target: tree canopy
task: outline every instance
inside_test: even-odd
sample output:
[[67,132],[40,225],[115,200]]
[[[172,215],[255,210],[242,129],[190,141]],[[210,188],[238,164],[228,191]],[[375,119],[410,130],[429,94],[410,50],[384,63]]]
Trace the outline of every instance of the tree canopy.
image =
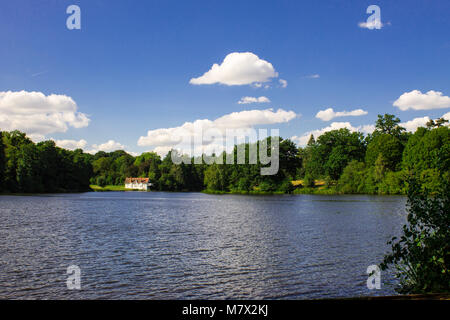
[[[234,160],[232,164],[226,164],[227,155],[223,152],[223,163],[210,164],[190,158],[192,164],[173,164],[170,151],[164,158],[153,152],[146,152],[136,157],[122,150],[111,152],[100,151],[93,155],[85,153],[81,150],[68,151],[57,147],[53,141],[46,141],[35,144],[25,134],[18,131],[0,133],[0,189],[5,192],[50,192],[68,190],[87,190],[90,184],[102,186],[111,185],[123,185],[126,177],[149,177],[153,190],[170,191],[199,191],[248,193],[253,192],[297,192],[323,191],[339,193],[406,194],[408,178],[413,174],[425,186],[432,189],[439,187],[438,176],[449,180],[450,154],[450,130],[446,121],[442,118],[428,123],[427,127],[418,128],[414,134],[406,133],[400,124],[400,119],[390,114],[378,115],[374,132],[365,137],[361,133],[343,129],[328,131],[315,138],[311,135],[307,145],[299,148],[289,139],[279,139],[279,169],[275,175],[261,175],[261,159],[249,165],[249,150],[259,150],[262,142],[271,145],[271,138],[254,143],[235,146],[231,154]],[[239,150],[245,150],[246,165],[237,163]],[[293,180],[302,182],[294,187]]]

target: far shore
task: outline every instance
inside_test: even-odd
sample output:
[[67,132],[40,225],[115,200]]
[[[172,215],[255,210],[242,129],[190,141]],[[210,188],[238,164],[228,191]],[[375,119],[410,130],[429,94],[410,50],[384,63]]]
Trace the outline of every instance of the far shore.
[[[234,190],[230,191],[212,190],[206,190],[196,191],[188,190],[172,191],[150,190],[146,191],[135,189],[129,189],[122,185],[108,185],[104,186],[94,185],[90,185],[88,190],[60,190],[51,192],[39,193],[22,193],[0,192],[0,195],[22,196],[26,196],[42,194],[56,194],[94,192],[162,192],[179,193],[177,192],[185,193],[194,192],[217,195],[263,195],[298,195],[302,194],[309,195],[382,195],[384,196],[393,194],[374,194],[344,193],[337,191],[335,186],[326,187],[324,182],[318,180],[314,187],[304,187],[297,181],[293,181],[294,189],[289,193],[281,191],[264,191],[258,190],[246,191]],[[396,194],[393,196],[404,196],[404,194]]]
[[[210,190],[194,191],[190,190],[172,191],[163,191],[166,192],[180,192],[184,193],[189,192],[198,192],[207,194],[222,195],[228,194],[241,195],[298,195],[302,194],[311,195],[384,195],[386,194],[352,194],[339,192],[333,187],[327,188],[321,182],[315,187],[299,187],[295,188],[291,193],[287,193],[280,191],[274,191],[270,192],[257,190],[249,191],[232,191]],[[96,185],[90,185],[91,191],[98,192],[105,192],[118,191],[127,192],[131,191],[148,192],[163,192],[159,190],[151,190],[145,191],[133,189],[128,189],[123,186],[112,185],[108,185],[103,187]],[[404,194],[399,194],[396,196],[404,196]]]

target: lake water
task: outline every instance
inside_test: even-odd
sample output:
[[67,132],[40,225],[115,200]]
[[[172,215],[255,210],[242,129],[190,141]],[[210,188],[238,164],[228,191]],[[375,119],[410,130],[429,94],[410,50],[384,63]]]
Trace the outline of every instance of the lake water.
[[[368,265],[379,264],[389,248],[386,243],[392,236],[400,234],[402,225],[406,222],[405,198],[392,196],[334,196],[300,195],[267,196],[211,195],[198,193],[128,192],[79,193],[35,196],[0,196],[0,298],[19,299],[203,299],[301,299],[393,294],[392,274],[381,273],[382,286],[380,290],[369,290],[366,285]],[[66,285],[67,269],[72,264],[81,268],[81,290],[68,290]]]

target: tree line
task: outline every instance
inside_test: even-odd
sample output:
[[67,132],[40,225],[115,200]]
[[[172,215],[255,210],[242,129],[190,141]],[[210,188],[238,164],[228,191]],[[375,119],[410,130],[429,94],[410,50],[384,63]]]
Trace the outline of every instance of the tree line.
[[85,153],[81,150],[70,151],[57,147],[53,140],[45,141],[35,144],[23,133],[19,131],[14,131],[10,132],[0,132],[0,192],[23,193],[71,192],[78,191],[89,191],[89,180],[92,175],[91,155]]
[[[223,163],[206,164],[203,160],[198,164],[173,164],[170,151],[164,158],[153,152],[147,152],[135,157],[122,150],[111,152],[99,151],[94,156],[79,149],[71,151],[57,147],[53,141],[46,141],[35,144],[19,131],[3,132],[0,141],[0,171],[1,191],[6,192],[47,192],[88,190],[90,185],[123,185],[126,177],[148,177],[153,184],[152,189],[163,191],[204,191],[219,193],[231,192],[238,193],[350,193],[373,194],[406,194],[409,176],[414,175],[426,189],[436,189],[443,179],[449,180],[450,152],[450,131],[444,119],[432,120],[424,127],[418,128],[415,133],[408,133],[400,124],[400,119],[390,114],[378,115],[373,133],[366,135],[346,129],[333,130],[325,133],[316,139],[312,134],[307,145],[299,148],[289,139],[279,139],[279,169],[277,175],[260,175],[261,163],[248,164],[250,144],[245,144],[246,164],[236,164],[238,146],[233,149],[235,162],[227,165],[225,152],[217,157],[223,157]],[[258,141],[255,145],[257,149],[262,141]],[[265,143],[271,144],[270,136]],[[291,181],[300,181],[296,185]]]

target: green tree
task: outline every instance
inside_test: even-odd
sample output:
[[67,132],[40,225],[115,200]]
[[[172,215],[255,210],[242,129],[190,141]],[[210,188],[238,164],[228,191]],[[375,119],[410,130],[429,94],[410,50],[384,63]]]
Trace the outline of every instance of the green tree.
[[386,173],[388,169],[388,164],[381,153],[380,153],[377,158],[377,159],[374,164],[374,176],[376,181],[378,182],[382,181],[385,177]]
[[0,192],[3,191],[5,191],[5,171],[6,163],[5,146],[3,140],[3,134],[0,130]]
[[204,186],[205,184],[207,190],[213,190],[226,191],[227,181],[227,180],[224,174],[223,165],[220,165],[215,163],[210,165],[209,165],[205,171],[204,176]]
[[149,177],[152,183],[158,181],[161,176],[161,173],[159,169],[159,165],[161,164],[161,159],[159,155],[153,152],[146,152],[135,158],[134,164],[138,169],[137,175],[141,177]]
[[373,134],[375,136],[379,134],[384,134],[391,135],[395,137],[400,138],[406,130],[406,129],[400,126],[400,119],[394,115],[390,114],[386,114],[382,115],[378,115],[378,118],[375,126],[376,128]]
[[5,146],[4,152],[5,152],[6,161],[4,177],[4,190],[11,192],[21,192],[20,187],[17,181],[17,176],[18,158],[19,160],[22,145],[32,144],[32,141],[23,133],[19,131],[15,130],[10,132],[3,132],[3,142]]
[[403,226],[403,234],[399,240],[395,237],[389,242],[392,246],[392,252],[386,255],[381,265],[382,269],[386,269],[392,264],[396,269],[400,284],[398,291],[402,293],[435,293],[450,292],[450,192],[449,181],[444,179],[438,191],[433,194],[423,187],[413,178],[409,183],[408,198],[408,224]]
[[437,128],[442,126],[449,122],[450,121],[443,118],[440,118],[435,121],[432,119],[429,120],[426,124],[426,125],[428,129]]
[[38,150],[34,144],[25,144],[20,147],[18,159],[17,164],[17,181],[20,192],[40,192],[44,191],[42,187],[42,182],[41,178],[39,164],[40,166],[39,155]]
[[353,160],[346,166],[338,182],[337,186],[339,191],[343,193],[350,194],[356,194],[365,192],[365,185],[366,171],[365,164],[356,160]]
[[383,133],[378,135],[374,136],[370,143],[368,144],[365,158],[366,162],[369,166],[373,166],[380,155],[381,155],[385,162],[386,167],[390,170],[395,171],[399,169],[401,164],[402,159],[402,155],[404,147],[402,141],[397,137],[393,135]]
[[309,155],[307,156],[306,173],[314,177],[327,176],[334,180],[338,180],[343,170],[351,160],[356,160],[360,161],[364,158],[365,152],[365,148],[364,138],[362,134],[358,132],[351,132],[346,128],[344,129],[334,130],[324,133],[317,139],[315,144],[307,147]]
[[402,167],[407,170],[419,174],[423,171],[429,169],[436,169],[441,172],[446,172],[450,170],[450,128],[443,126],[429,130],[420,128],[410,137],[405,147],[402,160]]
[[294,142],[289,139],[281,139],[279,146],[279,165],[282,172],[283,178],[288,178],[292,180],[296,177],[297,168],[300,168],[302,165],[302,160],[299,154],[298,148],[296,146]]
[[43,186],[42,190],[46,192],[61,191],[64,189],[64,184],[73,184],[73,181],[67,179],[72,179],[73,175],[68,172],[72,170],[72,163],[71,152],[63,153],[59,153],[54,141],[49,140],[38,143],[36,147],[39,153],[39,164],[41,172],[40,176]]

